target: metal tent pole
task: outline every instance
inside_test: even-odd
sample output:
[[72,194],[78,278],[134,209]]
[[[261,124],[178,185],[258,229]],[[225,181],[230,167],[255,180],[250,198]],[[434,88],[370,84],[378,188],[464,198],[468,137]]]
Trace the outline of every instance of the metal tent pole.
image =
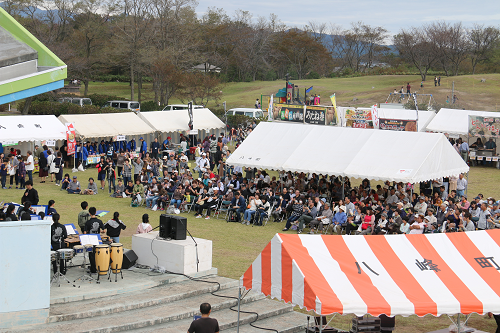
[[240,311],[241,295],[241,288],[239,285],[238,292],[238,303],[237,326],[237,333],[239,333],[240,321]]

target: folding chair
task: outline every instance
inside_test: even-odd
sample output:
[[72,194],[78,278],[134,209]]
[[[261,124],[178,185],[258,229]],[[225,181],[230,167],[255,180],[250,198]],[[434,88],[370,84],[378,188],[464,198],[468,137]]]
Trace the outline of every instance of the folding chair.
[[217,218],[218,220],[221,213],[221,212],[225,212],[226,214],[224,219],[228,220],[227,219],[229,210],[231,203],[230,201],[221,201],[219,207],[217,211]]
[[269,214],[266,215],[266,217],[264,217],[262,223],[263,221],[262,226],[266,226],[272,214],[272,212],[275,206],[275,205],[274,201],[273,203],[268,211],[269,211]]
[[192,209],[193,209],[196,202],[198,198],[198,196],[194,196],[196,197],[191,198],[191,202],[186,205],[189,207],[189,208],[187,212],[188,213],[190,213]]

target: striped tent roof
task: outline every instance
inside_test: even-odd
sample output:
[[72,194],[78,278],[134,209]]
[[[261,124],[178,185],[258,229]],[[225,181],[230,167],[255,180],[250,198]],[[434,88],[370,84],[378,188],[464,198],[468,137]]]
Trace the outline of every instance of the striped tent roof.
[[244,287],[316,312],[323,315],[334,313],[364,315],[427,315],[483,313],[500,313],[500,230],[488,230],[463,233],[370,236],[302,235],[276,234],[241,278],[241,283]]

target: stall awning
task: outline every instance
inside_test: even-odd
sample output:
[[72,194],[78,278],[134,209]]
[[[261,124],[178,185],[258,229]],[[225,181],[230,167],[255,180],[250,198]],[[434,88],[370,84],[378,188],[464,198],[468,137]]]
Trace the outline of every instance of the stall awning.
[[119,135],[140,135],[152,133],[156,131],[133,112],[126,112],[124,113],[83,114],[73,115],[61,115],[58,119],[63,123],[74,123],[74,125],[77,135],[84,138],[109,137]]
[[[158,131],[166,133],[181,131],[189,131],[189,116],[187,110],[176,110],[172,111],[163,111],[141,112],[138,115],[152,126]],[[214,114],[210,110],[205,108],[206,109],[193,109],[193,130],[207,130],[225,128],[225,124]]]
[[299,124],[280,123],[276,122],[270,123],[261,122],[226,161],[229,165],[262,169],[292,171],[330,175],[414,183],[440,178],[467,172],[469,168],[442,133],[404,132]]
[[500,112],[474,111],[468,110],[450,109],[442,108],[427,126],[426,130],[429,131],[436,132],[459,135],[467,135],[468,133],[469,120],[468,117],[469,115],[486,117],[500,117]]
[[376,316],[383,314],[390,316],[415,314],[422,316],[429,314],[437,316],[444,314],[500,313],[500,266],[500,230],[490,230],[456,233],[405,235],[367,236],[299,235],[277,234],[243,275],[240,282],[244,287],[324,315],[335,313],[346,314],[353,313],[359,316],[366,314]]
[[54,140],[64,140],[66,137],[66,132],[65,127],[54,115],[27,115],[23,116],[4,116],[0,117],[0,142],[16,142],[31,141]]

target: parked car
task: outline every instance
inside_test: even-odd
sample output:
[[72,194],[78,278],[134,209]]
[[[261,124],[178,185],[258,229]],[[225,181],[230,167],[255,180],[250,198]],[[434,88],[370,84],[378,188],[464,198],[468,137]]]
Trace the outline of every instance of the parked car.
[[136,101],[107,101],[104,105],[103,107],[110,107],[120,109],[128,110],[136,112],[140,112],[140,103]]
[[235,108],[228,110],[225,115],[244,115],[248,117],[256,118],[260,118],[264,116],[264,114],[263,110],[259,109],[251,108]]
[[[161,111],[165,111],[182,110],[186,110],[188,109],[188,105],[186,104],[171,104],[173,105],[168,105]],[[202,105],[193,105],[193,109],[201,109],[205,107]]]
[[92,102],[90,98],[84,98],[68,97],[58,98],[58,102],[62,103],[66,103],[64,102],[75,104],[81,106],[88,105],[92,105]]

